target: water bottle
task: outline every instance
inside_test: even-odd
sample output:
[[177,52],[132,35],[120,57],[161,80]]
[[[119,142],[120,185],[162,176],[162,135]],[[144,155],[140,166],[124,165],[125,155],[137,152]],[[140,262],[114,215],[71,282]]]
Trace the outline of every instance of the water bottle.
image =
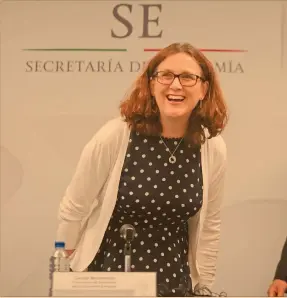
[[64,242],[56,241],[55,244],[55,248],[53,256],[51,258],[51,266],[52,272],[69,272],[70,270],[69,264],[69,260],[68,256],[65,251],[65,244]]
[[50,281],[49,294],[48,296],[54,296],[52,295],[53,283],[53,273],[56,272],[68,272],[70,271],[69,260],[68,256],[65,251],[65,242],[61,242],[57,241],[55,243],[55,249],[53,254],[50,259],[49,278]]

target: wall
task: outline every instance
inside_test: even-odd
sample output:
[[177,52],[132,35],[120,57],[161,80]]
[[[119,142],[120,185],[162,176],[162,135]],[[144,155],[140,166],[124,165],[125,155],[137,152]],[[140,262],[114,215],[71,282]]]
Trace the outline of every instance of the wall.
[[[126,1],[4,1],[1,6],[1,242],[1,277],[0,296],[46,295],[48,286],[48,258],[52,251],[57,222],[57,210],[59,202],[70,180],[83,147],[101,125],[111,118],[118,115],[118,104],[136,76],[139,66],[153,56],[156,52],[144,50],[161,48],[175,41],[188,41],[200,48],[215,65],[231,112],[230,122],[224,134],[228,149],[229,162],[223,213],[222,238],[218,266],[218,273],[214,291],[226,290],[232,296],[246,295],[257,296],[264,295],[272,278],[286,234],[287,194],[286,190],[287,162],[286,120],[287,112],[286,87],[287,45],[286,4],[280,1]],[[111,32],[124,35],[127,31],[124,25],[118,22],[113,15],[114,6],[124,3],[132,6],[132,12],[126,7],[120,7],[120,13],[134,26],[131,35],[125,38],[112,38]],[[143,33],[143,4],[161,5],[149,8],[149,19],[159,18],[158,24],[149,22],[147,35],[158,35],[162,29],[162,37],[140,37]],[[95,49],[113,49],[113,51],[96,51]],[[229,50],[244,50],[238,52],[224,51]]]

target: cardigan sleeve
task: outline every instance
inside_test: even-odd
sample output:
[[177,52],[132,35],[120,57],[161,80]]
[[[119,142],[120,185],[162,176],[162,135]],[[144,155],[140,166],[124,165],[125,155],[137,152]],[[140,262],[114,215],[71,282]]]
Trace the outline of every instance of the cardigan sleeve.
[[118,145],[117,139],[119,134],[114,122],[110,122],[101,128],[89,142],[87,143],[82,152],[74,174],[70,183],[60,203],[58,214],[59,222],[57,233],[57,240],[66,242],[66,249],[74,249],[80,237],[81,226],[84,219],[90,214],[91,210],[101,203],[99,199],[99,195],[101,190],[104,186],[110,173],[115,159],[115,155]]
[[213,141],[213,150],[210,150],[209,155],[210,165],[208,170],[212,172],[209,176],[208,195],[208,199],[206,209],[206,213],[203,221],[200,239],[198,243],[199,247],[197,255],[198,266],[200,274],[199,279],[199,288],[201,284],[208,287],[211,287],[215,278],[217,255],[218,255],[220,232],[221,220],[221,208],[223,197],[224,184],[226,169],[226,147],[222,137],[216,137]]
[[278,264],[275,275],[274,279],[278,279],[283,280],[287,282],[287,238],[286,238],[284,246],[282,250],[281,257],[281,258]]

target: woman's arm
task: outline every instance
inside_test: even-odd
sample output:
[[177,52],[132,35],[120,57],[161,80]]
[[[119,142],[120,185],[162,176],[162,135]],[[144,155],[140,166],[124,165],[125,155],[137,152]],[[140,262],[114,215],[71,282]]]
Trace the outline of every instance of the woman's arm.
[[79,239],[82,221],[90,214],[91,210],[99,204],[99,195],[101,190],[105,184],[115,161],[118,143],[116,140],[117,137],[114,132],[120,133],[110,124],[100,129],[88,144],[84,147],[74,175],[71,181],[60,204],[59,211],[59,224],[57,234],[57,240],[65,241],[66,249],[72,253]]
[[212,158],[212,167],[210,167],[211,173],[209,177],[208,198],[205,217],[199,241],[199,246],[197,256],[198,266],[200,274],[200,280],[198,286],[203,285],[209,287],[213,284],[215,277],[220,234],[221,216],[220,216],[223,197],[225,175],[226,169],[226,149],[225,144],[222,138],[218,137],[215,141],[216,141],[214,152]]

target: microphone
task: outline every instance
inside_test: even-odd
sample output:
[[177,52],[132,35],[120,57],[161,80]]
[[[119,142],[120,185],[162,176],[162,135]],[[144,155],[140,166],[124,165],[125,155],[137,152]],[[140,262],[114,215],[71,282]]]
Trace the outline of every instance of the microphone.
[[124,264],[125,272],[130,272],[131,270],[131,253],[132,255],[131,243],[135,236],[136,230],[135,232],[135,228],[132,225],[128,224],[124,224],[120,229],[120,233],[124,240],[125,240],[124,251]]
[[122,236],[126,242],[131,242],[134,238],[136,232],[134,226],[133,226],[129,224],[125,224],[120,228],[120,232]]

